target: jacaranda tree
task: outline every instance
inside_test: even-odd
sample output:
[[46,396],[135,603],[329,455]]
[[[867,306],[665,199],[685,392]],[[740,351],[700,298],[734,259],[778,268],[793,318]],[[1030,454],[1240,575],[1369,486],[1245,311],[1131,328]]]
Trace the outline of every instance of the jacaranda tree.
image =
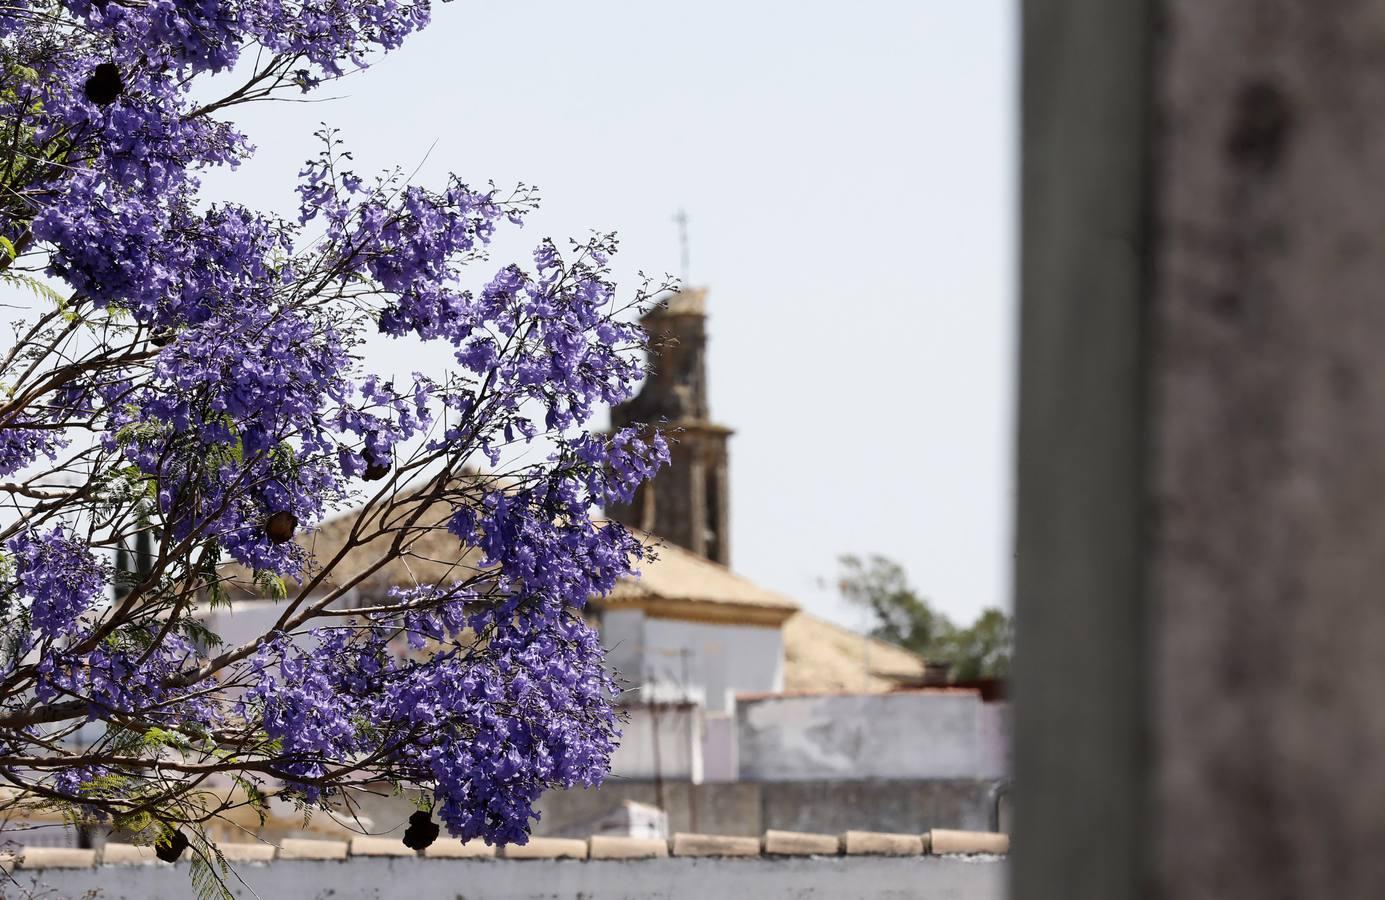
[[[456,837],[523,842],[537,796],[546,788],[599,783],[618,735],[600,645],[579,610],[637,564],[641,545],[618,525],[598,522],[594,509],[631,493],[668,455],[660,440],[590,430],[594,409],[629,397],[639,378],[641,334],[628,315],[654,293],[647,284],[619,299],[607,265],[615,239],[602,235],[564,249],[543,240],[527,266],[490,264],[485,251],[496,230],[517,224],[537,201],[531,189],[474,189],[456,177],[431,189],[395,175],[359,176],[335,131],[322,131],[322,152],[302,169],[296,221],[199,197],[198,170],[237,164],[252,146],[225,117],[236,105],[311,91],[393,49],[430,19],[427,0],[0,0],[0,297],[16,319],[0,368],[0,776],[8,805],[45,804],[146,837],[168,856],[186,847],[211,857],[200,827],[229,806],[277,793],[309,806],[339,801],[361,784],[422,787],[435,817]],[[454,537],[460,577],[352,603],[354,585],[440,531]],[[273,630],[232,646],[206,629],[206,611],[226,599],[228,571],[240,571],[279,601]],[[447,346],[456,365],[399,383],[370,374],[361,347],[371,333]],[[363,504],[346,544],[317,559],[304,538],[329,514]],[[236,86],[208,101],[206,78],[221,71]]]

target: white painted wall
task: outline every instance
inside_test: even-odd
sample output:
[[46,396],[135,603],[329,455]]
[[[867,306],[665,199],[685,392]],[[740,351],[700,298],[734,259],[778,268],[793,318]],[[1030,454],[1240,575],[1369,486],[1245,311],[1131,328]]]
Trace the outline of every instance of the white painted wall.
[[765,693],[783,690],[783,646],[780,628],[715,624],[649,617],[639,610],[604,611],[601,624],[602,641],[608,650],[610,661],[630,687],[638,690],[641,701],[663,703],[692,702],[714,712],[733,712],[737,693]]
[[702,747],[704,783],[716,783],[733,782],[739,780],[739,760],[736,718],[732,713],[704,713]]
[[768,698],[741,702],[737,711],[740,778],[755,781],[976,778],[999,778],[1009,773],[1009,712],[1005,704],[983,704],[976,693],[908,691],[873,695],[832,695]]
[[978,711],[978,737],[980,748],[980,769],[987,775],[1005,776],[1012,772],[1012,739],[1010,707],[1008,703],[982,703]]
[[286,605],[270,601],[256,600],[239,600],[233,602],[229,608],[223,607],[202,612],[198,617],[206,627],[222,639],[226,648],[235,647],[264,635],[277,622]]
[[[855,856],[802,858],[678,858],[643,860],[467,860],[355,858],[345,862],[280,860],[265,865],[239,864],[228,887],[234,897],[370,900],[385,898],[465,898],[469,900],[634,900],[656,896],[665,900],[750,897],[812,897],[821,900],[868,897],[927,897],[936,900],[1002,900],[1006,895],[1006,862],[993,858]],[[187,863],[14,872],[18,895],[40,897],[98,897],[107,900],[184,900],[192,896]]]
[[715,712],[729,712],[735,709],[735,694],[775,692],[783,689],[783,647],[781,629],[769,627],[710,624],[671,619],[648,618],[645,625],[647,672],[652,676],[648,681],[655,693],[687,683],[687,679],[704,690],[707,710]]
[[[288,605],[288,601],[281,602],[259,599],[235,600],[228,606],[222,606],[215,609],[204,608],[199,611],[198,618],[208,628],[224,641],[224,650],[257,639],[272,629]],[[305,635],[299,635],[295,639],[300,646],[309,647],[313,642]],[[354,598],[349,594],[336,603],[334,607],[344,607]],[[310,596],[306,603],[316,602],[321,596]],[[314,621],[313,626],[322,624]]]
[[641,610],[635,609],[603,610],[600,617],[599,631],[602,643],[607,652],[607,662],[614,669],[623,689],[631,692],[630,701],[637,700],[644,668],[643,658],[645,613]]
[[621,725],[622,737],[618,748],[612,757],[611,777],[644,780],[661,779],[699,783],[703,780],[703,763],[702,748],[703,734],[701,709],[692,703],[676,706],[627,705],[621,711],[627,718]]

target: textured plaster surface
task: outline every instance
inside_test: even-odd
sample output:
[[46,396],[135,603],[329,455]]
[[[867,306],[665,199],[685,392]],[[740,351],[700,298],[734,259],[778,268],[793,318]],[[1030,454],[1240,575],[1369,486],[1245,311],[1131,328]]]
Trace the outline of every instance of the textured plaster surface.
[[[859,897],[942,900],[1002,900],[1005,896],[1005,863],[994,859],[918,858],[818,858],[742,859],[695,858],[618,861],[535,860],[531,861],[378,859],[343,862],[282,861],[260,866],[240,866],[237,871],[250,888],[232,879],[229,886],[234,897],[293,898],[297,900],[393,900],[400,897],[458,900],[642,900],[653,896],[667,900],[701,900],[708,897],[764,897],[833,900]],[[82,897],[89,890],[104,900],[184,900],[191,895],[186,864],[173,867],[144,866],[17,873],[22,885],[42,897]]]
[[1152,548],[1156,669],[1156,821],[1160,822],[1157,873],[1165,898],[1200,899],[1378,898],[1385,881],[1385,820],[1379,799],[1385,787],[1385,602],[1385,247],[1385,4],[1373,2],[1178,0],[1167,2],[1157,63],[1156,244],[1152,305],[1154,398]]

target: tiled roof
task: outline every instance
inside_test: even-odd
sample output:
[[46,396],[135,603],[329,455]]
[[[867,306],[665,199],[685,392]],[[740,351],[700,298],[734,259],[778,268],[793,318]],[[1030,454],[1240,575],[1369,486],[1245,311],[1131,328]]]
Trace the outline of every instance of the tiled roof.
[[[648,535],[641,537],[656,556],[639,564],[639,576],[621,581],[610,597],[596,602],[603,608],[643,608],[650,616],[783,628],[786,692],[882,692],[904,683],[919,683],[924,673],[924,660],[907,650],[858,634],[799,610],[795,600],[760,586],[724,566]],[[382,594],[389,587],[447,583],[474,574],[477,554],[462,554],[456,537],[445,530],[445,513],[430,512],[419,522],[435,527],[419,536],[402,556],[379,568],[357,586],[364,595]],[[298,540],[321,565],[331,560],[347,541],[358,515],[353,511],[332,519]],[[390,536],[385,534],[349,551],[324,582],[328,589],[374,564],[389,546]],[[233,565],[222,568],[243,595],[256,593],[248,573]]]
[[[640,574],[619,584],[612,596],[603,602],[613,605],[645,604],[651,600],[660,600],[663,613],[677,617],[698,618],[700,614],[725,614],[733,617],[739,609],[761,624],[778,624],[799,608],[793,600],[761,588],[725,567],[670,544],[662,544],[653,536],[641,535],[645,545],[653,549],[656,556],[639,564]],[[400,557],[380,567],[359,583],[358,590],[367,595],[381,593],[390,587],[447,583],[473,575],[480,554],[462,552],[457,538],[446,530],[446,510],[428,511],[418,520],[432,529],[418,535]],[[297,539],[321,566],[331,562],[349,539],[359,514],[353,511],[328,520],[313,532]],[[372,566],[388,550],[392,535],[386,534],[351,549],[332,570],[324,585],[330,589]],[[231,564],[222,570],[244,594],[255,591],[248,572]]]
[[925,661],[918,655],[897,646],[861,635],[805,612],[799,612],[784,623],[783,636],[785,659],[784,690],[790,693],[878,693],[892,690],[902,684],[918,684],[924,676]]
[[599,602],[606,607],[638,606],[674,618],[698,618],[698,611],[693,606],[705,607],[704,615],[716,610],[720,617],[734,622],[738,615],[750,624],[780,624],[798,610],[798,604],[790,598],[762,588],[724,566],[669,543],[661,543],[653,535],[642,535],[642,539],[655,556],[640,563],[638,576],[620,582],[611,595]]
[[[358,589],[365,594],[381,593],[390,587],[444,584],[466,578],[474,572],[473,565],[480,557],[474,552],[464,555],[456,536],[446,530],[447,511],[442,504],[434,504],[438,509],[427,509],[418,520],[409,545],[401,555],[375,570],[358,584]],[[296,537],[294,541],[307,550],[316,567],[329,565],[349,542],[361,514],[361,510],[352,510],[329,519],[312,531]],[[351,548],[331,569],[323,583],[324,589],[331,589],[373,567],[389,548],[395,533],[387,532]],[[222,574],[231,580],[238,592],[258,596],[249,573],[236,563],[221,567]],[[405,499],[393,518],[397,520],[417,507]]]

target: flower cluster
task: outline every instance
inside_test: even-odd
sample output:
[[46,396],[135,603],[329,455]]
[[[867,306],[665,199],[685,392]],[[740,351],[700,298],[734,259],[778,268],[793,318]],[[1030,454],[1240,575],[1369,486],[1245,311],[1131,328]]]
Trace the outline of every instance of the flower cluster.
[[109,571],[88,550],[84,544],[60,527],[46,533],[23,532],[8,541],[6,546],[12,555],[14,570],[13,592],[20,601],[26,603],[32,625],[43,638],[49,639],[72,634],[77,620],[107,593]]
[[74,0],[65,5],[91,28],[109,36],[116,48],[136,48],[147,51],[140,57],[132,50],[120,55],[128,60],[147,59],[149,67],[171,67],[182,73],[228,69],[236,63],[244,46],[250,44],[293,57],[301,56],[327,73],[340,74],[343,62],[362,66],[371,47],[395,49],[407,35],[429,23],[430,7],[427,2],[400,3],[395,0],[343,0],[265,3],[248,0],[210,4],[153,3],[144,5],[109,4],[98,0]]
[[592,501],[602,503],[630,503],[639,485],[652,477],[660,467],[670,462],[669,448],[663,435],[657,432],[642,436],[639,429],[625,428],[617,431],[607,439],[587,434],[573,442],[573,450],[577,457],[589,467],[586,472],[586,486]]
[[56,458],[57,453],[67,442],[66,437],[59,432],[49,429],[35,429],[17,425],[0,429],[0,477],[9,476],[31,464],[42,455],[51,460]]
[[264,643],[255,659],[260,681],[241,700],[241,710],[261,709],[266,733],[283,747],[276,769],[307,800],[319,799],[333,760],[377,757],[396,773],[433,785],[435,807],[451,832],[460,838],[524,843],[537,799],[545,788],[600,784],[618,735],[610,701],[615,691],[595,633],[571,610],[552,619],[532,614],[505,615],[491,609],[451,622],[434,633],[459,634],[461,624],[487,635],[486,647],[465,652],[455,648],[422,658],[402,659],[384,647],[390,630],[379,626],[315,632],[309,650],[281,639]]
[[[17,257],[63,289],[0,368],[8,402],[0,406],[0,476],[53,475],[4,487],[22,508],[18,524],[0,526],[8,553],[0,582],[9,622],[0,643],[0,747],[51,754],[86,717],[116,724],[100,740],[123,769],[97,799],[77,793],[94,768],[75,752],[61,765],[6,775],[100,810],[146,809],[137,787],[145,763],[168,791],[160,753],[184,753],[189,785],[237,760],[249,778],[275,778],[310,802],[327,802],[353,778],[387,778],[431,789],[439,817],[458,836],[522,842],[543,789],[600,783],[616,741],[612,680],[580,608],[633,570],[644,549],[622,526],[597,520],[598,506],[624,501],[670,457],[661,437],[634,430],[598,436],[591,423],[598,406],[627,399],[639,385],[642,333],[632,320],[645,294],[622,307],[609,271],[616,238],[600,234],[566,252],[542,239],[528,264],[489,264],[486,255],[499,229],[519,226],[537,201],[531,188],[476,188],[455,175],[433,189],[392,174],[361,178],[335,130],[322,131],[323,151],[301,171],[296,222],[200,197],[199,170],[237,164],[254,151],[222,111],[283,90],[307,91],[394,48],[430,19],[428,0],[231,0],[215,3],[24,0],[0,12],[0,289]],[[358,616],[341,610],[347,591],[318,600],[329,581],[307,538],[329,513],[372,493],[394,513],[374,520],[403,537],[411,528],[449,534],[473,578],[390,592]],[[202,614],[225,598],[229,561],[287,601],[275,633],[221,648]],[[360,349],[371,338],[440,345],[456,368],[396,383],[368,371]],[[200,75],[220,71],[247,81],[217,101],[197,89]],[[434,517],[417,523],[418,490],[441,470]],[[543,438],[553,451],[534,462],[512,451]],[[456,476],[485,464],[494,471],[459,489]],[[106,551],[138,557],[114,576]],[[128,591],[105,603],[113,577]],[[162,815],[180,809],[161,792]]]
[[197,531],[214,535],[223,550],[249,567],[278,572],[295,572],[301,561],[291,544],[273,542],[263,526],[269,516],[286,511],[302,522],[316,521],[343,489],[337,465],[338,442],[328,428],[333,409],[350,391],[342,342],[334,329],[294,308],[263,304],[234,309],[219,307],[207,320],[188,327],[159,353],[149,377],[133,388],[121,384],[112,400],[106,443],[158,482],[158,507],[175,538],[181,539]]
[[113,714],[133,714],[159,727],[181,727],[192,723],[198,731],[215,726],[222,720],[217,703],[206,695],[213,684],[201,681],[176,690],[169,683],[198,659],[197,647],[178,634],[161,634],[155,629],[131,629],[82,653],[55,648],[37,665],[36,698],[46,704],[65,698],[77,698],[85,701],[85,715],[90,719],[107,719]]

